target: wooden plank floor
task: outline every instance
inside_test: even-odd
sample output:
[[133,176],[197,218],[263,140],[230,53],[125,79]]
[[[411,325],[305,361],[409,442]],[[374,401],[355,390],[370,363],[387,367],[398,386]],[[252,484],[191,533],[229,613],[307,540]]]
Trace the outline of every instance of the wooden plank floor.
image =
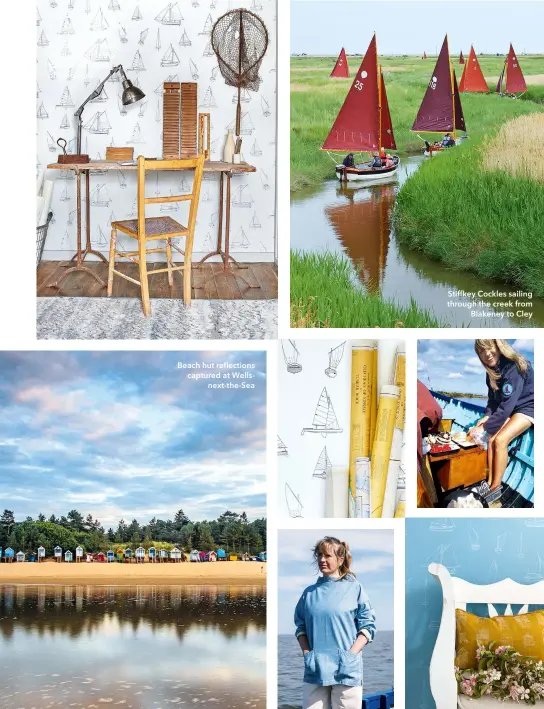
[[[221,273],[222,263],[207,263],[197,268],[192,267],[192,298],[197,299],[277,299],[277,267],[271,263],[247,263],[248,268],[239,270],[233,267],[250,284],[258,287],[250,288],[241,280],[234,276]],[[106,297],[106,289],[101,287],[90,275],[84,272],[70,274],[63,283],[60,290],[47,286],[61,277],[67,267],[65,261],[43,261],[37,270],[37,293],[39,297],[61,296],[84,297]],[[182,298],[182,276],[179,272],[174,274],[174,285],[169,287],[166,272],[149,277],[150,298]],[[120,277],[116,276],[114,280],[113,297],[140,297],[140,288]],[[108,276],[108,266],[101,262],[85,262],[86,266],[93,270],[106,283]],[[118,263],[116,268],[132,278],[138,279],[138,268],[135,263]],[[148,263],[149,271],[164,267],[162,263]]]

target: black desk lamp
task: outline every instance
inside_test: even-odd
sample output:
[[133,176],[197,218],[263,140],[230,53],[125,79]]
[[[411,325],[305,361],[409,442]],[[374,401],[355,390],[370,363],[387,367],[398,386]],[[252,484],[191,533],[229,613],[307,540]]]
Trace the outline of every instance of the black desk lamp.
[[77,162],[89,162],[89,155],[81,155],[82,127],[82,113],[87,103],[100,96],[105,84],[115,72],[121,72],[123,89],[122,100],[123,105],[127,105],[138,102],[146,96],[142,90],[135,86],[127,78],[122,65],[119,65],[112,68],[107,77],[102,81],[77,110],[74,114],[78,120],[77,135],[77,155],[72,157],[78,157]]

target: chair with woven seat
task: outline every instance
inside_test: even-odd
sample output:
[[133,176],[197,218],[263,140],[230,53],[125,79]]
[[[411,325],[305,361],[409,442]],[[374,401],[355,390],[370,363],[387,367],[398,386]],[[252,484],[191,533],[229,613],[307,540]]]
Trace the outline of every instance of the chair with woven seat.
[[[142,155],[138,159],[137,184],[137,196],[138,218],[112,222],[108,284],[108,296],[112,296],[113,286],[113,276],[116,275],[140,286],[144,315],[148,316],[151,312],[149,293],[148,277],[160,273],[168,273],[168,284],[173,287],[173,272],[183,270],[183,296],[185,305],[191,305],[191,265],[195,226],[204,164],[204,155],[192,158],[169,160],[146,160]],[[194,172],[192,191],[187,194],[172,196],[145,197],[145,182],[146,172],[158,170],[190,170]],[[145,205],[177,202],[190,201],[187,227],[168,216],[145,217]],[[128,259],[139,266],[139,281],[115,269],[116,256]],[[117,248],[117,230],[138,241],[138,248],[134,251],[122,251]],[[147,254],[166,252],[166,267],[152,270],[148,272],[146,260]],[[172,258],[172,249],[183,255],[183,266],[175,266]],[[172,238],[185,237],[185,247],[183,251],[172,243]],[[161,247],[147,248],[147,241],[165,240],[165,245]]]

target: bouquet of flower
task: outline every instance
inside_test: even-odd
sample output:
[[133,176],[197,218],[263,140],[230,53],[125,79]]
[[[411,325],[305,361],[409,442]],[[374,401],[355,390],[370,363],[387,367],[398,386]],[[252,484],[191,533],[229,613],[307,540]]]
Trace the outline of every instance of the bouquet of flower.
[[459,693],[475,698],[489,695],[500,700],[510,700],[517,703],[524,702],[528,705],[535,705],[536,701],[544,699],[544,663],[532,657],[523,656],[512,647],[493,642],[487,647],[479,645],[476,655],[478,662],[478,667],[474,669],[461,670],[456,667],[455,671],[459,689]]

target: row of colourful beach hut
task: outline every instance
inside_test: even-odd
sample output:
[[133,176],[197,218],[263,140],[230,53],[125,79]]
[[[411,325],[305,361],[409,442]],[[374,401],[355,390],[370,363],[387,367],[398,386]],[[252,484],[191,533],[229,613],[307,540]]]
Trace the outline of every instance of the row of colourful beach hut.
[[[141,546],[134,551],[129,548],[122,550],[93,553],[86,553],[81,546],[76,547],[75,554],[70,550],[64,550],[59,546],[55,546],[53,553],[54,560],[58,562],[69,562],[94,561],[107,563],[118,562],[133,562],[142,563],[146,561],[151,562],[180,562],[188,560],[192,562],[206,562],[246,560],[248,556],[240,557],[234,554],[229,554],[220,548],[216,551],[202,552],[194,550],[187,555],[177,548],[169,550],[150,547],[147,551]],[[22,551],[16,552],[9,546],[4,552],[0,546],[0,560],[7,562],[40,562],[46,558],[46,549],[41,545],[37,551],[26,554]],[[266,553],[262,553],[255,559],[266,562]]]

